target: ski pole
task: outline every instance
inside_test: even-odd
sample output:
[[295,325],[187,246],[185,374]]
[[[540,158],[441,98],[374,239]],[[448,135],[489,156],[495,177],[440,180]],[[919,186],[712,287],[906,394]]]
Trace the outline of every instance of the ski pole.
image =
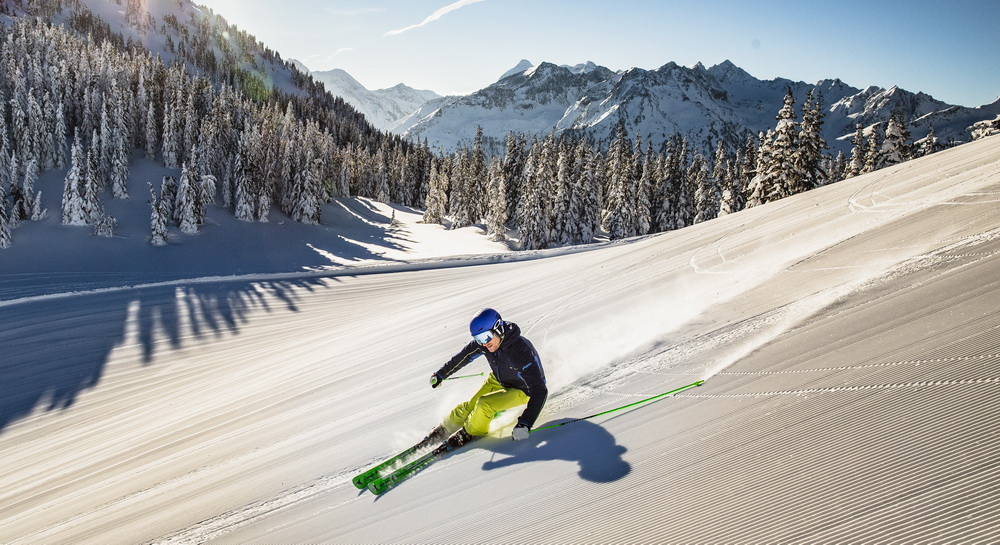
[[559,427],[604,415],[621,410],[626,409],[644,403],[671,395],[693,387],[702,385],[705,380],[698,380],[698,381],[655,396],[651,397],[626,405],[591,415],[569,421],[537,428],[531,430],[531,432],[536,432],[542,430]]
[[454,380],[467,378],[483,376],[485,375],[485,371],[481,373],[477,374],[464,375],[462,376],[450,377],[444,380]]

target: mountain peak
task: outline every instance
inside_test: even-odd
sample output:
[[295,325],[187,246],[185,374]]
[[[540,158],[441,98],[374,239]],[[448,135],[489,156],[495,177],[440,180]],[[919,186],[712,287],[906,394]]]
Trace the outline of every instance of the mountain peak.
[[755,79],[750,74],[727,59],[720,63],[711,67],[706,71],[720,81],[749,81]]
[[513,75],[521,74],[532,68],[535,65],[526,59],[522,59],[518,64],[500,76],[499,80],[502,80]]
[[575,74],[579,74],[588,73],[592,72],[598,68],[598,65],[592,61],[587,61],[587,62],[575,65],[574,66],[564,65],[564,67],[568,69]]

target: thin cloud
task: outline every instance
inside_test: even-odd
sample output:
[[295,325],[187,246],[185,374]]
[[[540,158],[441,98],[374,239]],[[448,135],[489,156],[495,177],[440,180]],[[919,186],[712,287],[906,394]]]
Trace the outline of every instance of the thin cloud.
[[438,20],[446,14],[472,4],[484,1],[485,0],[458,0],[458,1],[437,10],[422,21],[422,22],[399,29],[386,32],[383,37],[401,34],[410,30],[421,27],[431,22]]

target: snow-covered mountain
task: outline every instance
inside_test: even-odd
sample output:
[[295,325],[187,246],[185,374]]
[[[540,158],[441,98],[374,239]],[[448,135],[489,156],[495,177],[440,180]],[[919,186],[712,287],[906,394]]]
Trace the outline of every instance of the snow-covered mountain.
[[[420,90],[409,87],[401,83],[387,89],[369,90],[345,71],[340,69],[311,72],[312,77],[317,81],[324,84],[327,91],[342,98],[366,117],[373,126],[380,130],[409,115],[427,103],[442,98],[436,93],[429,90]],[[292,60],[305,73],[310,73],[303,63]]]
[[818,89],[826,112],[823,135],[833,150],[849,151],[849,143],[858,122],[867,127],[898,113],[908,122],[915,140],[923,137],[932,125],[939,140],[969,141],[967,129],[974,122],[1000,115],[1000,101],[977,108],[949,105],[923,93],[914,93],[898,88],[855,88],[838,79],[828,79],[812,84],[785,79],[759,80],[729,61],[707,68],[699,63],[689,68],[670,62],[655,70],[635,68],[618,72],[588,62],[574,67],[543,63],[535,65],[523,60],[492,85],[466,96],[434,100],[386,127],[392,131],[422,142],[425,137],[432,147],[451,149],[471,143],[477,125],[482,127],[486,138],[502,143],[510,131],[540,136],[550,133],[579,132],[600,139],[609,139],[618,123],[624,123],[629,135],[640,134],[655,144],[676,133],[688,135],[694,144],[714,143],[721,139],[735,146],[742,144],[748,131],[756,134],[774,127],[776,115],[789,88],[793,91],[800,108],[809,90]]

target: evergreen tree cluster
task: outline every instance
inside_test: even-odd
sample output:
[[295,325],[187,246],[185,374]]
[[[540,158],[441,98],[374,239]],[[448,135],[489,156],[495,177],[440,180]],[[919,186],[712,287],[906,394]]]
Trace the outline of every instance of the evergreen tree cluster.
[[935,136],[933,127],[929,128],[928,136],[918,142],[914,142],[901,114],[893,114],[887,122],[874,124],[867,129],[859,123],[852,139],[852,147],[850,159],[843,165],[842,178],[848,178],[867,173],[939,151],[942,147]]
[[742,185],[744,149],[732,154],[720,145],[712,166],[702,154],[694,152],[686,138],[678,134],[662,143],[658,152],[638,134],[633,142],[620,125],[613,140],[607,144],[551,134],[540,140],[534,137],[529,145],[526,135],[509,133],[505,153],[487,159],[480,146],[481,130],[472,149],[462,149],[453,155],[433,159],[424,221],[442,223],[450,216],[452,229],[472,224],[485,218],[489,235],[496,240],[505,240],[508,228],[519,233],[519,248],[532,249],[591,242],[600,232],[616,239],[675,229],[742,209],[745,204]]
[[[136,150],[181,172],[178,188],[213,188],[193,203],[214,203],[218,191],[223,206],[245,221],[266,221],[272,206],[300,222],[320,223],[320,205],[337,196],[358,195],[416,205],[425,200],[430,166],[430,151],[373,129],[361,115],[318,85],[308,84],[300,94],[269,90],[264,100],[251,98],[223,66],[213,75],[202,75],[186,61],[168,65],[141,47],[130,47],[105,29],[103,42],[35,19],[18,18],[8,27],[0,26],[0,190],[3,198],[0,245],[10,245],[10,230],[20,220],[45,217],[33,185],[40,169],[67,168],[61,210],[63,224],[93,226],[98,234],[108,234],[115,222],[104,215],[102,198],[128,199],[129,156]],[[102,30],[102,23],[81,6],[70,19],[78,27]],[[191,232],[202,222],[196,214],[191,221],[177,222],[182,231]],[[141,18],[135,0],[127,0],[126,17]],[[79,2],[44,3],[48,10],[70,9]]]

